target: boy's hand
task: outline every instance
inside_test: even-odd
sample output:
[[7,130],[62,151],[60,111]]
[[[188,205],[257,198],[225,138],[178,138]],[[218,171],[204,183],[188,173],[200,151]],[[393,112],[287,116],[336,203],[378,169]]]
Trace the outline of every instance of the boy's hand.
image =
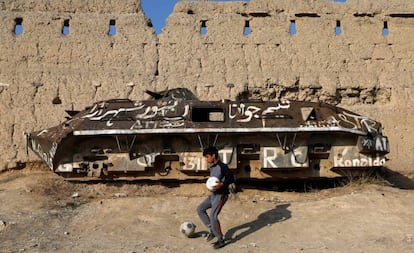
[[219,189],[224,185],[223,182],[219,181],[221,182],[216,183],[218,184],[213,187],[213,191],[215,191]]

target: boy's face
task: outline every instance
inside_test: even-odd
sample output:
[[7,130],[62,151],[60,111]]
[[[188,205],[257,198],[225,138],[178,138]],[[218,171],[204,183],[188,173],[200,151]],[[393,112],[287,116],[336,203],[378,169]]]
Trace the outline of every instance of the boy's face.
[[207,154],[205,156],[206,161],[208,161],[206,162],[210,164],[214,163],[215,159],[215,155]]

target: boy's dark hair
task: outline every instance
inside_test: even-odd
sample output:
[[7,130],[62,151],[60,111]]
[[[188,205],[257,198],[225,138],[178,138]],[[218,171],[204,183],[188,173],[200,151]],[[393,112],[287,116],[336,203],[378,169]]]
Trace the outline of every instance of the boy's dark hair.
[[209,155],[213,155],[214,154],[217,159],[219,158],[218,151],[219,150],[215,147],[209,147],[205,148],[203,152],[203,156]]

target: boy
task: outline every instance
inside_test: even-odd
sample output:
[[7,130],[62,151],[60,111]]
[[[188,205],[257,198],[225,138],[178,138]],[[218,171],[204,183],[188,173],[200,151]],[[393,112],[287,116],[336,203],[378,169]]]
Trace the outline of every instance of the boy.
[[[227,165],[220,161],[217,148],[213,147],[209,147],[203,151],[203,155],[209,165],[210,177],[217,177],[220,181],[213,189],[210,195],[197,207],[197,212],[201,220],[210,230],[206,240],[208,242],[216,237],[217,239],[213,246],[214,249],[218,249],[224,247],[225,243],[218,218],[219,213],[226,202],[228,198],[229,192],[229,186],[234,180],[233,174],[229,169]],[[206,210],[211,208],[211,212],[210,217],[207,213]]]

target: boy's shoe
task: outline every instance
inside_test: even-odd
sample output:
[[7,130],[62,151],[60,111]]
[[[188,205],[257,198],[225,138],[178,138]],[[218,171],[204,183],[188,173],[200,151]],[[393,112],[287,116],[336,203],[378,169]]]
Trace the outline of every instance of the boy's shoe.
[[206,240],[208,242],[209,242],[215,238],[215,235],[211,232],[210,232],[207,237]]
[[213,246],[214,249],[218,249],[224,247],[226,245],[224,240],[222,239],[221,239],[217,241]]

